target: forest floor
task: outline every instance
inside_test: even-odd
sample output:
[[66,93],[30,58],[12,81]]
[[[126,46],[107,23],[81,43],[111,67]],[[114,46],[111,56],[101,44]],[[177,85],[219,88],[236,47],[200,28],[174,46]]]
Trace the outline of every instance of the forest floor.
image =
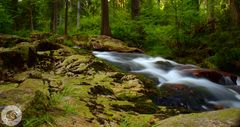
[[140,49],[128,47],[120,41],[104,36],[81,37],[75,36],[70,37],[70,41],[81,48],[73,48],[63,45],[69,42],[60,37],[56,38],[49,38],[49,34],[36,34],[28,38],[22,38],[11,35],[0,35],[0,106],[16,105],[22,110],[23,114],[21,125],[26,127],[30,126],[34,127],[39,126],[74,127],[101,126],[118,127],[116,126],[129,127],[162,126],[174,127],[177,126],[195,126],[222,127],[237,126],[240,114],[240,109],[223,109],[220,107],[216,107],[217,111],[205,112],[199,113],[199,112],[179,107],[169,106],[162,106],[156,105],[151,98],[158,92],[154,86],[154,81],[138,75],[122,72],[110,64],[97,58],[92,55],[93,50],[128,52],[142,52]]

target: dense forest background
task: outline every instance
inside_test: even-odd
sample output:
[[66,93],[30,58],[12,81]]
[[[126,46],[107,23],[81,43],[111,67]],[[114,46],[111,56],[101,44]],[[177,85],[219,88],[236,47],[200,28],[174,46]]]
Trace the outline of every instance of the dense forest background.
[[101,34],[110,36],[122,40],[130,45],[143,49],[147,53],[153,55],[160,55],[177,61],[183,63],[189,63],[199,65],[203,67],[223,70],[239,74],[240,70],[240,0],[65,0],[0,0],[0,33],[9,34],[13,34],[26,37],[31,33],[42,32],[49,32],[54,33],[54,36],[67,35],[97,35]]

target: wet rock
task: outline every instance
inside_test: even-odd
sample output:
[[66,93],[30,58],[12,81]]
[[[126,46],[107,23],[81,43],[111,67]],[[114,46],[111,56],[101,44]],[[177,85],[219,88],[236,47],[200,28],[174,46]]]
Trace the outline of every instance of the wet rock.
[[185,70],[183,71],[195,77],[200,78],[205,78],[209,80],[218,84],[227,85],[237,85],[237,78],[239,78],[235,75],[229,73],[217,71],[205,69],[192,69],[188,70]]
[[85,36],[81,38],[81,37],[74,36],[72,39],[73,42],[77,45],[83,48],[88,48],[93,50],[104,51],[110,51],[127,52],[140,52],[142,53],[143,51],[139,49],[135,48],[129,47],[123,42],[119,40],[111,38],[112,37],[104,36],[95,36],[85,37]]
[[158,61],[156,62],[157,66],[158,66],[163,69],[167,71],[168,71],[176,66],[174,66],[174,65],[167,61]]
[[[157,96],[159,97],[155,97],[155,103],[162,105],[176,107],[184,108],[186,109],[198,111],[207,110],[204,106],[208,106],[208,105],[205,101],[206,98],[214,100],[215,99],[205,88],[201,87],[196,88],[187,86],[188,85],[180,84],[163,84],[160,88],[161,93]],[[210,108],[211,107],[212,109],[212,106],[208,107]]]
[[226,86],[226,88],[228,88],[234,91],[234,92],[238,92],[236,93],[240,94],[240,86],[232,85],[234,86]]

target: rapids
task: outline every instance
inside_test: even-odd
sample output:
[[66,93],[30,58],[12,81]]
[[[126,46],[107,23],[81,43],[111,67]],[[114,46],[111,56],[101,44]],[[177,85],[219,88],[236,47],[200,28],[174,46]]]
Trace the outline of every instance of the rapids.
[[[202,87],[206,89],[214,97],[204,98],[206,103],[216,105],[221,105],[227,108],[230,107],[236,107],[240,108],[240,97],[239,93],[235,92],[235,91],[228,88],[223,85],[215,83],[205,78],[198,78],[184,74],[184,69],[189,68],[198,68],[197,66],[180,64],[170,60],[165,59],[161,57],[151,57],[143,54],[131,53],[106,52],[93,51],[93,54],[97,57],[105,60],[115,65],[125,72],[129,72],[134,73],[143,74],[149,77],[157,80],[156,84],[160,89],[163,84],[176,84],[181,83],[193,88],[198,87]],[[233,83],[229,77],[224,77],[226,83],[232,85]],[[237,82],[238,87],[240,84],[240,79],[238,76]],[[207,107],[204,104],[203,107]]]

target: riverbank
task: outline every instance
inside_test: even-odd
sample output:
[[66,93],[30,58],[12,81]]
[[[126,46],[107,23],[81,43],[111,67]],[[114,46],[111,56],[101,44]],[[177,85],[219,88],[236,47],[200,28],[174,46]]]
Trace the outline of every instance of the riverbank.
[[[128,126],[132,127],[149,126],[160,126],[159,122],[166,118],[167,123],[173,124],[172,119],[179,118],[174,116],[181,114],[195,113],[200,111],[187,108],[167,105],[157,105],[151,98],[162,93],[156,88],[155,81],[135,74],[121,72],[118,68],[107,62],[95,57],[92,53],[93,50],[105,51],[132,52],[142,52],[140,49],[127,47],[125,44],[118,40],[104,36],[82,37],[73,36],[66,40],[62,37],[56,37],[46,34],[35,34],[28,38],[21,38],[16,36],[4,35],[0,36],[0,61],[1,69],[0,102],[0,106],[14,105],[19,106],[23,113],[23,118],[20,124],[24,126],[110,126]],[[229,110],[221,110],[214,112],[214,116],[220,116],[210,120],[209,125],[213,125],[232,126],[237,125],[237,121],[240,113],[240,109],[231,109]],[[198,75],[215,79],[220,78],[218,73],[207,73],[198,72]],[[204,115],[185,115],[189,120],[197,118],[201,118],[210,113],[201,113]],[[71,48],[65,45],[77,45],[77,48]],[[224,109],[220,106],[216,106],[215,109]],[[203,121],[199,120],[196,126]],[[213,117],[209,114],[209,119]],[[232,77],[235,82],[235,76]],[[187,126],[192,125],[183,124]]]

